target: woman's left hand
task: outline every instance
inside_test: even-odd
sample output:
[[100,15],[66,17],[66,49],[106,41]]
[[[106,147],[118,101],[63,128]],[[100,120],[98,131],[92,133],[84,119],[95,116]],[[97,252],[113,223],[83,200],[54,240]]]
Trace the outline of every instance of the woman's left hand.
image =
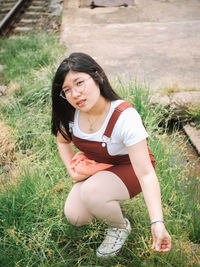
[[166,252],[170,251],[171,247],[171,238],[168,232],[165,227],[164,223],[160,222],[156,222],[151,225],[151,229],[153,240],[153,244],[151,248],[156,251],[159,252]]
[[68,168],[68,172],[71,178],[73,179],[74,183],[82,181],[87,179],[90,175],[80,174],[76,172],[75,172],[73,168]]

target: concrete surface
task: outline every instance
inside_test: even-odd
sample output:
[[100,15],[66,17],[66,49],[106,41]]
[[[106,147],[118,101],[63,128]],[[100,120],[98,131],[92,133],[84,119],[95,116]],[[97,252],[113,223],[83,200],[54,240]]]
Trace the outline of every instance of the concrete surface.
[[97,8],[93,9],[85,8],[79,8],[80,0],[64,0],[61,31],[61,41],[67,48],[66,56],[73,52],[84,52],[89,54],[95,58],[102,66],[111,80],[116,78],[118,74],[123,81],[135,78],[141,82],[146,82],[152,90],[160,91],[165,87],[169,87],[175,84],[184,89],[191,88],[200,89],[200,0],[136,0],[134,6],[126,7],[119,7]]
[[188,136],[191,142],[197,151],[197,152],[200,156],[200,131],[199,131],[194,127],[193,127],[188,124],[183,127],[183,128],[186,133]]
[[171,107],[171,109],[180,110],[187,110],[188,106],[190,106],[194,107],[200,105],[200,91],[192,91],[188,92],[180,92],[172,93],[169,95],[161,95],[157,93],[156,93],[152,95],[150,100],[151,102],[151,104],[162,104],[164,108]]

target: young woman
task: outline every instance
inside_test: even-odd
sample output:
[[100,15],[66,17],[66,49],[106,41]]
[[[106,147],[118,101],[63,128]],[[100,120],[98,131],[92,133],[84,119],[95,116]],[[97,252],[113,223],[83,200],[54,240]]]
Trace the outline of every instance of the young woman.
[[[159,252],[168,252],[171,247],[171,239],[164,225],[159,184],[154,170],[155,164],[154,158],[147,144],[146,139],[148,135],[142,123],[140,116],[133,107],[118,96],[113,90],[102,68],[89,55],[82,53],[73,53],[60,64],[54,78],[52,88],[52,133],[57,136],[58,149],[62,160],[69,174],[75,183],[66,200],[64,211],[69,222],[74,225],[79,226],[90,223],[95,217],[107,222],[108,226],[106,238],[97,250],[97,257],[107,257],[117,255],[132,229],[129,220],[123,217],[119,202],[133,197],[142,191],[149,214],[153,241],[152,249]],[[72,168],[71,162],[74,156],[72,142],[90,160],[101,163],[109,164],[105,169],[89,174],[81,173]]]

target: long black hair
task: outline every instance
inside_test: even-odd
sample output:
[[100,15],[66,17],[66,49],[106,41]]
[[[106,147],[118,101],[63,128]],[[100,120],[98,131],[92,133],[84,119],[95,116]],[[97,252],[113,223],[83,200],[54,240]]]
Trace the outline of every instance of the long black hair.
[[[69,71],[83,72],[89,74],[93,79],[99,86],[101,95],[106,99],[111,101],[114,100],[121,99],[114,91],[111,86],[103,70],[94,59],[90,56],[84,53],[72,53],[68,58],[64,59],[58,68],[54,77],[52,85],[52,112],[51,129],[53,135],[57,135],[58,130],[62,134],[64,138],[68,140],[71,139],[71,134],[69,130],[69,121],[73,120],[74,113],[75,109],[68,101],[59,96],[61,91],[64,80]],[[63,126],[68,136],[61,130]]]

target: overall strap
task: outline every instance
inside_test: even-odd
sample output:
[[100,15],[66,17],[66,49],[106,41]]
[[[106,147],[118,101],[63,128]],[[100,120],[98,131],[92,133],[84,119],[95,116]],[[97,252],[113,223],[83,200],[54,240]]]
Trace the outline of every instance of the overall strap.
[[112,114],[105,131],[104,134],[104,136],[108,137],[109,139],[111,135],[116,122],[118,118],[124,110],[130,107],[134,107],[132,105],[127,102],[122,102],[121,104],[117,106],[113,112],[113,114]]

